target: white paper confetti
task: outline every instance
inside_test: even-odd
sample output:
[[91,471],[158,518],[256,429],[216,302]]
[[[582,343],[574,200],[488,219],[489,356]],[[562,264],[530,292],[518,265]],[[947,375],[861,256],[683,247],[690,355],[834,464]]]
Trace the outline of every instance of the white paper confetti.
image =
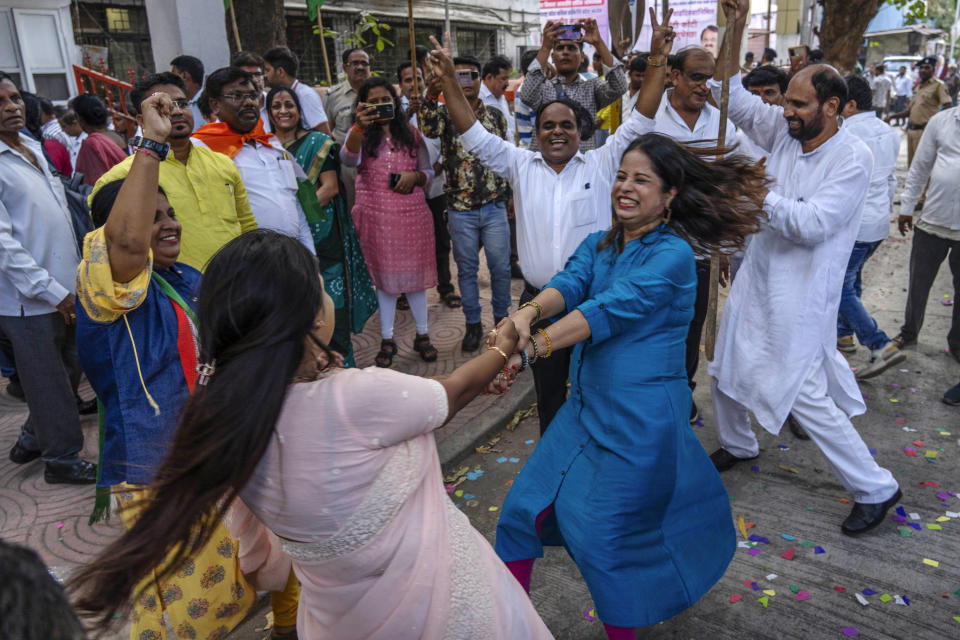
[[771,574],[773,573],[766,575],[766,580],[768,581],[772,581],[776,579],[778,577],[777,574]]
[[859,593],[854,594],[857,600],[861,605],[865,606],[869,605],[869,603],[863,595]]
[[914,520],[918,520],[920,519],[920,515],[917,513],[914,512],[909,514],[909,517]]

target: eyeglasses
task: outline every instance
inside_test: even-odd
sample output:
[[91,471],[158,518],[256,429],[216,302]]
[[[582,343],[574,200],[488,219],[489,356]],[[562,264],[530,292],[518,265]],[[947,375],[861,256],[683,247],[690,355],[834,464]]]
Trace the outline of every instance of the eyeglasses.
[[265,72],[259,71],[255,72],[251,72],[251,76],[256,77],[263,77]]
[[246,101],[250,101],[255,103],[259,101],[260,94],[256,92],[249,93],[241,93],[223,94],[221,98],[237,104],[240,104]]
[[353,67],[358,68],[370,67],[370,62],[366,61],[351,61],[346,64]]

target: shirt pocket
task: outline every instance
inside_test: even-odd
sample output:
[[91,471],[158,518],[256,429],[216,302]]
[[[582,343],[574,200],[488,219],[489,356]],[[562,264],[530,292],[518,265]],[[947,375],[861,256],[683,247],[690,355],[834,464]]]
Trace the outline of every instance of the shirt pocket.
[[589,225],[596,224],[598,218],[597,211],[597,204],[594,200],[594,194],[589,190],[583,190],[569,197],[569,206],[570,218],[574,227],[581,227]]
[[279,159],[278,162],[282,183],[284,187],[293,191],[296,191],[298,187],[292,161],[284,159]]

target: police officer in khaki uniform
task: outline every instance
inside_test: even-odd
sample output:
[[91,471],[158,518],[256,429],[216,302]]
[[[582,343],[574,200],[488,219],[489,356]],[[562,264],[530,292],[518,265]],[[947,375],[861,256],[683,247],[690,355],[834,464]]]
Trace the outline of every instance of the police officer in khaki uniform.
[[887,120],[909,117],[907,128],[908,154],[908,167],[912,162],[915,152],[927,123],[932,116],[942,109],[952,106],[952,100],[944,82],[934,77],[934,69],[938,59],[934,56],[927,56],[920,61],[917,68],[920,82],[916,88],[906,110],[898,113],[888,115]]

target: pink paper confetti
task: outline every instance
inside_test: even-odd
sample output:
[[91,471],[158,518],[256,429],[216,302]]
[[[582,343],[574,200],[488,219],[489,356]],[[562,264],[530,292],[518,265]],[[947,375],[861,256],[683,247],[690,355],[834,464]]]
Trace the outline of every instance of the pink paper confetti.
[[734,593],[730,595],[730,603],[735,603],[741,600],[743,596],[740,594]]
[[781,554],[781,557],[788,560],[793,560],[794,558],[795,552],[794,548],[788,548],[786,551]]
[[750,549],[745,552],[749,555],[755,556],[761,553],[762,551],[759,547],[755,547]]
[[854,627],[848,627],[842,629],[842,631],[846,637],[855,637],[859,635],[859,631]]
[[904,451],[907,456],[910,457],[917,457],[917,450],[911,447],[904,447]]
[[805,601],[810,600],[810,595],[808,591],[804,590],[797,591],[796,599],[799,601]]

